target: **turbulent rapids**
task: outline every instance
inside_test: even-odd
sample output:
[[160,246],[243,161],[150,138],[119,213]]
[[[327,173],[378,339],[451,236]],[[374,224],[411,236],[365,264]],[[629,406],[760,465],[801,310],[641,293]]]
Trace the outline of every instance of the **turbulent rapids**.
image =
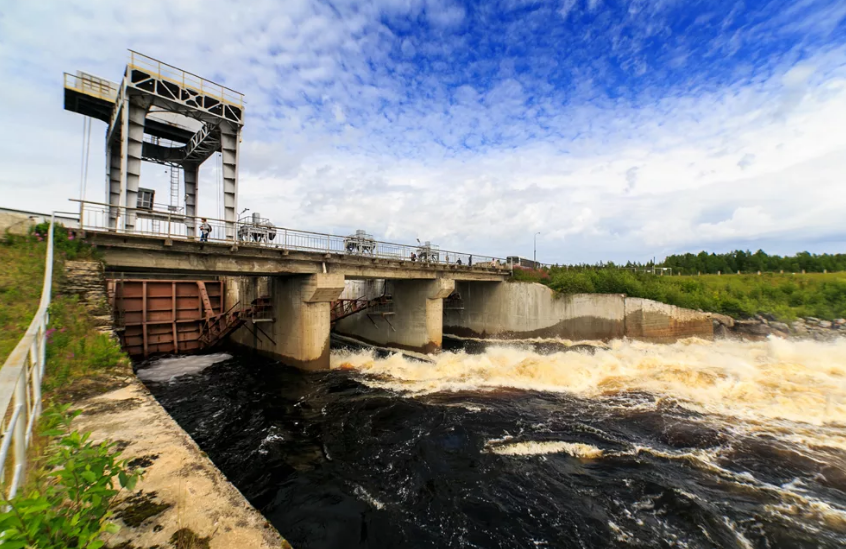
[[138,375],[231,480],[297,548],[372,547],[846,547],[846,340],[830,343],[771,340],[755,343],[689,340],[669,346],[622,341],[603,346],[571,345],[567,342],[461,343],[458,350],[442,353],[431,363],[366,351],[334,350],[331,372],[304,373],[258,357],[215,355],[206,360],[168,359],[142,365]]

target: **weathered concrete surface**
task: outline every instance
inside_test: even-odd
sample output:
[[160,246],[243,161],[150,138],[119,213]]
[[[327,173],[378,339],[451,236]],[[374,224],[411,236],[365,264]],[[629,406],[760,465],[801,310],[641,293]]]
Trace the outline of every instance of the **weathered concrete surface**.
[[[155,493],[154,502],[171,505],[161,513],[147,519],[137,527],[129,528],[120,518],[115,521],[123,526],[119,533],[104,539],[110,547],[126,542],[136,547],[171,547],[170,538],[180,528],[189,528],[201,538],[209,538],[210,549],[253,548],[290,548],[278,533],[209,460],[196,444],[175,422],[133,375],[126,386],[82,401],[78,403],[83,412],[74,422],[74,429],[92,432],[93,441],[111,440],[123,447],[123,458],[143,464],[145,474],[135,489],[147,494]],[[117,512],[129,505],[128,493],[122,493]]]
[[6,232],[15,235],[27,235],[31,227],[34,227],[39,220],[23,213],[5,212],[0,211],[0,235],[5,235]]
[[246,244],[234,247],[229,244],[211,242],[202,244],[188,239],[168,239],[153,236],[102,232],[86,232],[87,239],[98,246],[102,253],[108,269],[130,271],[231,275],[315,274],[339,274],[351,279],[390,279],[433,280],[439,278],[448,278],[458,280],[502,281],[511,273],[503,268],[477,266],[473,267],[378,259],[334,253],[311,252],[254,246]]
[[441,278],[431,281],[392,281],[392,315],[384,316],[365,310],[338,321],[334,327],[337,333],[377,345],[424,353],[433,353],[439,351],[442,345],[443,331],[443,299],[447,297],[455,290],[455,280]]
[[705,314],[637,298],[628,298],[622,294],[577,294],[558,296],[548,287],[533,283],[481,283],[459,282],[456,289],[461,296],[462,309],[445,310],[444,333],[467,337],[514,339],[541,337],[575,340],[607,340],[624,337],[657,341],[668,341],[691,336],[713,338],[712,322]]
[[351,280],[347,279],[345,282],[345,287],[339,299],[359,299],[357,298],[374,299],[380,297],[390,290],[390,286],[384,279]]
[[661,303],[646,299],[625,297],[625,332],[627,337],[657,342],[672,342],[681,338],[692,337],[713,337],[713,326],[711,317],[704,313]]
[[114,321],[108,301],[105,275],[102,261],[74,261],[66,260],[64,263],[65,271],[60,283],[61,293],[78,296],[80,303],[84,305],[92,317],[98,330],[104,333],[112,333]]
[[227,279],[225,306],[227,310],[238,302],[246,306],[259,295],[268,295],[271,300],[274,318],[273,322],[248,322],[245,328],[241,328],[230,337],[231,342],[254,349],[264,355],[272,357],[290,365],[309,370],[328,369],[330,346],[330,302],[338,298],[344,288],[344,278],[341,274],[321,274],[281,277],[232,277]]
[[551,289],[540,284],[526,283],[458,283],[457,288],[464,309],[445,311],[444,328],[446,333],[462,336],[471,337],[513,339],[539,337],[556,337],[574,340],[599,340],[619,338],[625,335],[625,300],[621,294],[580,294],[557,297]]

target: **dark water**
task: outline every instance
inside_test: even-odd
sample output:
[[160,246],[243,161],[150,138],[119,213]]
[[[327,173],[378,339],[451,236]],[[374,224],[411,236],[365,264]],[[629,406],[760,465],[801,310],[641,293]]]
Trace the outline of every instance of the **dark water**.
[[[798,501],[780,486],[801,483],[803,492],[828,505],[846,507],[846,476],[772,438],[736,435],[669,401],[655,408],[653,395],[632,393],[600,399],[582,399],[561,394],[510,390],[480,393],[441,393],[412,398],[364,385],[355,370],[305,373],[259,357],[237,356],[197,373],[147,385],[157,398],[226,475],[296,548],[521,548],[690,547],[834,548],[846,546],[846,524],[824,512],[809,516],[814,505]],[[489,450],[504,438],[509,443],[565,440],[602,449],[601,459],[579,458],[564,452],[535,455],[500,455]],[[714,448],[730,448],[712,459],[700,458]]]

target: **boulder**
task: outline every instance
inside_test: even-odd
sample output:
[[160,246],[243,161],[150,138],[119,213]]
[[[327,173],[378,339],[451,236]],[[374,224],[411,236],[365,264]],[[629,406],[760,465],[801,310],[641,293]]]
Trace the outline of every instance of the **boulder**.
[[716,326],[717,323],[724,326],[730,328],[734,327],[735,321],[732,317],[725,315],[717,313],[706,313],[707,316],[712,319]]
[[722,339],[727,338],[731,336],[731,332],[727,326],[713,319],[713,329],[714,337],[718,339]]
[[790,327],[786,324],[781,322],[770,322],[769,325],[772,328],[781,332],[787,333],[790,331]]
[[830,329],[832,325],[831,321],[821,320],[818,324],[819,327],[825,329]]
[[764,324],[757,320],[752,319],[748,320],[736,320],[734,326],[734,331],[739,333],[760,336],[768,336],[773,332],[772,328],[766,324]]
[[815,317],[805,317],[805,319],[806,323],[815,324],[819,322],[821,320]]
[[843,318],[839,318],[834,321],[834,323],[835,325],[840,326],[846,325],[846,319]]

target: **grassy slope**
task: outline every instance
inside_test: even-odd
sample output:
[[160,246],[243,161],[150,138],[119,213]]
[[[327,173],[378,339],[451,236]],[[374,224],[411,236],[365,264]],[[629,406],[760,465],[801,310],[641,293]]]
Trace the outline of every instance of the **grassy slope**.
[[28,327],[38,307],[43,281],[46,244],[33,239],[15,238],[9,241],[0,242],[0,365],[4,362]]
[[515,279],[540,282],[561,293],[624,293],[633,297],[641,297],[683,307],[727,314],[739,318],[748,317],[758,313],[770,313],[785,321],[807,316],[829,319],[846,317],[846,273],[810,274],[721,275],[661,277],[618,269],[570,270],[552,268],[547,272],[530,271],[515,273]]
[[[73,259],[92,258],[91,250],[83,243],[69,239],[66,230],[57,230],[55,243],[54,288],[50,312],[51,318],[48,332],[47,365],[44,387],[46,394],[61,392],[77,379],[83,379],[98,373],[105,373],[116,368],[124,371],[129,363],[116,341],[107,335],[98,332],[86,308],[79,303],[76,297],[63,295],[57,292],[63,273],[63,262],[66,258]],[[11,237],[0,243],[0,354],[0,365],[6,359],[26,330],[38,306],[43,282],[46,243],[34,237]]]

